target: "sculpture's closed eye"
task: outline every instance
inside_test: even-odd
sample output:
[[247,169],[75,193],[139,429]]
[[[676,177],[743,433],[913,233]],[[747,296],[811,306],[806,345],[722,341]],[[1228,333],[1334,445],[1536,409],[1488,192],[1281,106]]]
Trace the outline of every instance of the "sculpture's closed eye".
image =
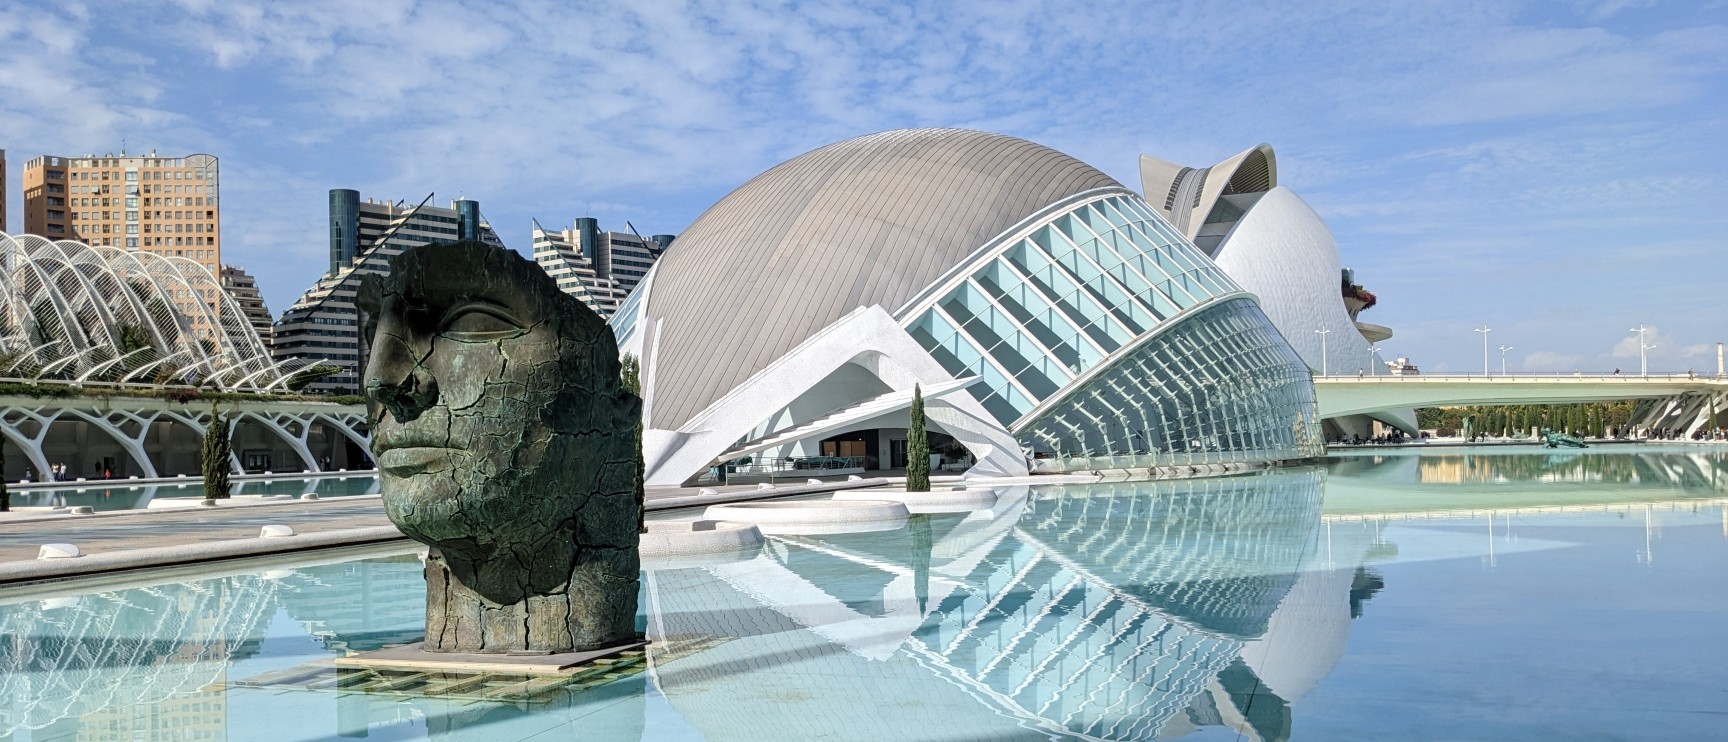
[[452,310],[446,316],[439,334],[449,339],[464,342],[485,342],[519,336],[527,331],[507,311],[495,306],[486,304],[468,304]]

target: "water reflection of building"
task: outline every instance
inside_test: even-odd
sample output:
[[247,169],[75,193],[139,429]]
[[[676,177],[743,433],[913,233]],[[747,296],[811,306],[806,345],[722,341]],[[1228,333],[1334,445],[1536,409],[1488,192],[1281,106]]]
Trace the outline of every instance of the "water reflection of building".
[[[1423,454],[1416,458],[1417,481],[1423,484],[1464,484],[1525,481],[1667,486],[1686,489],[1701,488],[1718,488],[1728,485],[1728,458],[1716,451],[1643,451],[1632,453],[1616,451],[1609,453],[1583,452],[1551,453],[1482,453],[1439,455]],[[1382,466],[1395,465],[1398,457],[1378,457],[1376,464]]]
[[424,603],[425,587],[421,561],[415,553],[383,558],[298,568],[282,580],[285,586],[280,595],[282,607],[315,639],[337,655],[376,650],[386,646],[418,642],[424,635]]
[[[1310,470],[1237,478],[1059,488],[1003,499],[993,511],[965,516],[928,516],[899,532],[815,537],[775,537],[763,556],[735,564],[655,572],[649,576],[649,633],[656,641],[654,680],[675,709],[711,739],[754,739],[765,716],[785,720],[781,735],[921,738],[961,728],[981,738],[1043,738],[1055,733],[1130,739],[1165,737],[1220,724],[1253,739],[1286,739],[1290,732],[1289,704],[1313,687],[1341,655],[1353,607],[1366,597],[1354,564],[1328,566],[1319,560],[1320,473]],[[704,644],[702,651],[680,654],[678,646]],[[748,672],[751,683],[727,682]]]
[[207,689],[223,681],[228,661],[255,654],[274,604],[274,582],[242,577],[227,577],[169,586],[139,588],[0,605],[0,698],[0,734],[28,739],[83,739],[170,740],[226,737],[227,711],[223,693]]

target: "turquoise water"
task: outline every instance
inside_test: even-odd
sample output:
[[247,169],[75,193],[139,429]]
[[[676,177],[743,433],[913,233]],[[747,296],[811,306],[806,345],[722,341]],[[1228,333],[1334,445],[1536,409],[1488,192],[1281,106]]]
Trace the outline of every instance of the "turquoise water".
[[[165,499],[204,499],[202,480],[188,477],[184,482],[140,485],[128,485],[118,480],[109,485],[88,482],[66,487],[20,489],[12,491],[12,503],[16,506],[91,506],[97,511],[148,508],[150,501]],[[307,477],[291,475],[282,475],[264,479],[249,479],[233,482],[231,495],[298,495],[314,493],[322,497],[337,497],[378,493],[377,476],[369,473],[344,476]]]
[[1721,448],[1679,447],[1556,455],[1539,449],[1388,451],[1342,457],[1326,466],[1220,479],[1001,489],[991,511],[918,517],[896,532],[773,537],[759,555],[645,567],[640,626],[654,641],[643,664],[582,684],[533,690],[516,679],[376,678],[343,690],[331,658],[415,639],[424,595],[417,552],[410,549],[72,591],[0,592],[0,738],[22,739],[1039,739],[1719,739],[1728,723],[1728,459]]

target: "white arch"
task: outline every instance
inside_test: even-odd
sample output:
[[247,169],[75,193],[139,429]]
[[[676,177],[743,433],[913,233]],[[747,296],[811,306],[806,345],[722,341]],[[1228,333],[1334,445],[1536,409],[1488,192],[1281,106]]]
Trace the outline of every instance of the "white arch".
[[69,408],[65,411],[77,417],[106,434],[117,443],[139,464],[146,478],[155,478],[159,474],[144,449],[142,440],[148,430],[148,423],[134,416],[121,413],[123,417],[128,417],[140,424],[140,434],[136,437],[129,435],[105,416],[93,414],[73,408]]
[[206,379],[219,388],[265,390],[280,384],[288,374],[271,356],[240,306],[208,268],[192,260],[106,246],[92,247],[73,240],[52,241],[36,235],[0,235],[0,313],[16,321],[6,322],[0,346],[34,346],[5,371],[10,372],[31,362],[39,366],[39,377],[71,368],[73,377],[87,381],[128,359],[149,359],[142,349],[121,349],[125,326],[141,326],[157,358],[123,376],[132,380],[145,370],[168,366],[176,377],[211,368]]

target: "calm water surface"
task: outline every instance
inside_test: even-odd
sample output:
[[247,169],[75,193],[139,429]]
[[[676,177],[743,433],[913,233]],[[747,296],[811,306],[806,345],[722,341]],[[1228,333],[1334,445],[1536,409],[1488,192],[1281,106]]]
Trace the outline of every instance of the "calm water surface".
[[1004,488],[993,510],[915,517],[905,528],[870,533],[774,536],[760,553],[698,563],[646,564],[640,626],[655,641],[643,664],[583,683],[541,688],[510,678],[337,675],[331,658],[417,639],[424,591],[415,551],[81,592],[0,594],[0,739],[741,739],[1719,739],[1728,721],[1728,450],[1679,446],[1558,452],[1535,449],[1442,449],[1363,452],[1317,467],[1211,480]]
[[[185,481],[142,485],[128,485],[122,480],[80,483],[64,487],[20,489],[12,492],[12,501],[15,506],[91,506],[97,511],[147,508],[152,501],[171,499],[203,499],[205,495],[201,479],[189,477]],[[309,477],[285,475],[262,479],[250,479],[233,482],[230,494],[236,496],[317,494],[322,498],[374,494],[379,492],[376,474],[367,474]]]

